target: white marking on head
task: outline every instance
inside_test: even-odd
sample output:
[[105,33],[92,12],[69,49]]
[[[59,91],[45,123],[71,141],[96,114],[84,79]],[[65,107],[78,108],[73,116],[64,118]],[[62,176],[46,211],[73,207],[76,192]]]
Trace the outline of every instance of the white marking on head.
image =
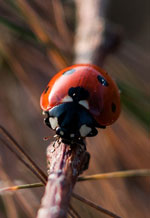
[[75,137],[75,135],[76,134],[72,133],[70,135],[71,138]]
[[60,134],[60,135],[64,135],[64,133],[61,129]]
[[52,129],[56,129],[56,128],[58,125],[58,121],[57,117],[50,117],[49,120],[50,124],[52,128]]
[[84,137],[88,135],[91,131],[92,129],[89,127],[85,125],[87,124],[85,124],[81,126],[79,130],[81,136]]
[[63,102],[72,102],[73,101],[72,97],[71,97],[67,95],[67,97],[66,95],[62,101]]
[[44,111],[42,111],[42,115],[46,115],[46,112]]
[[80,100],[79,103],[81,105],[87,109],[89,109],[89,105],[87,100]]

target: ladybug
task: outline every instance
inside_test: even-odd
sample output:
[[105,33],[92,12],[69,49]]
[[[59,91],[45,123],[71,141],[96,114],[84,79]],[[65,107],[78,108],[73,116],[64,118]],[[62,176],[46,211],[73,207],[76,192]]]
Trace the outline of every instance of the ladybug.
[[120,113],[120,98],[119,91],[116,85],[109,75],[102,69],[94,65],[88,64],[78,64],[66,68],[62,70],[53,77],[48,84],[46,88],[42,94],[40,99],[40,103],[41,107],[46,115],[45,121],[46,125],[53,129],[62,139],[72,141],[78,141],[82,140],[86,137],[94,136],[98,133],[97,128],[104,128],[109,125],[110,125],[116,121]]

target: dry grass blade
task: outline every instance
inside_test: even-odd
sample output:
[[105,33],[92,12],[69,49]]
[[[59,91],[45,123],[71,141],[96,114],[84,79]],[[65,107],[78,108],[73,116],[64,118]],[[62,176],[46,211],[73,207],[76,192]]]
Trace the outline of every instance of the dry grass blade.
[[5,196],[0,196],[3,198],[1,200],[6,208],[7,208],[6,214],[7,218],[16,217],[14,218],[19,218],[19,214],[17,213],[17,209],[13,198],[11,197],[13,196],[8,195],[10,196],[3,195]]
[[34,32],[35,32],[38,37],[42,42],[46,43],[50,42],[50,38],[46,32],[44,30],[40,21],[40,20],[37,15],[27,2],[22,0],[17,0],[18,6],[21,9],[22,13],[26,19],[26,20],[29,24]]
[[[35,188],[42,187],[45,185],[42,183],[33,183],[31,184],[26,184],[13,186],[7,187],[0,189],[0,195],[4,193],[4,192],[13,191],[19,190],[22,189]],[[70,203],[69,207],[69,211],[73,214],[74,214],[74,217],[79,218],[81,218],[79,214],[77,212],[72,206]]]
[[40,98],[39,97],[36,86],[35,85],[33,82],[31,82],[24,69],[22,65],[17,59],[11,52],[11,51],[5,43],[1,43],[0,41],[0,51],[2,55],[6,60],[12,70],[15,74],[19,81],[22,85],[28,95],[28,96],[31,100],[36,111],[39,107],[39,102],[36,100]]
[[96,204],[91,201],[87,200],[89,199],[84,198],[77,194],[73,193],[72,196],[73,197],[84,203],[97,210],[111,217],[116,218],[121,218],[121,217],[104,208]]
[[[114,172],[110,173],[98,174],[89,176],[79,177],[78,180],[79,181],[96,180],[101,179],[116,178],[120,178],[140,176],[149,176],[150,174],[150,170],[146,169],[142,169],[144,170],[133,170]],[[73,194],[72,196],[77,199],[100,211],[112,217],[120,217],[115,214],[88,200],[74,193]],[[44,184],[42,183],[34,183],[32,184],[27,184],[15,186],[3,188],[4,189],[0,189],[0,193],[1,193],[8,191],[15,191],[20,189],[35,188],[44,186]],[[80,215],[74,209],[70,204],[69,206],[69,211],[70,215],[72,214],[73,218],[75,214],[75,217],[80,218]]]
[[44,186],[44,184],[42,183],[33,183],[31,184],[26,184],[13,186],[7,187],[0,189],[0,194],[2,194],[4,192],[10,191],[14,191],[22,189],[35,188]]
[[102,179],[117,178],[133,177],[142,176],[150,176],[150,169],[141,169],[139,170],[132,170],[122,171],[114,172],[99,174],[92,175],[82,176],[78,178],[78,181],[82,181],[97,180]]
[[40,181],[44,184],[46,184],[45,179],[44,181],[43,177],[40,177],[42,176],[38,173],[37,172],[34,168],[29,165],[31,164],[28,164],[25,160],[21,158],[19,154],[14,150],[12,148],[4,139],[0,137],[0,139],[3,143],[5,146],[6,144],[6,146],[19,160],[33,173],[36,177],[40,179]]
[[54,12],[55,20],[57,27],[58,30],[60,34],[63,38],[65,41],[68,48],[70,48],[72,42],[71,41],[71,33],[70,33],[65,21],[65,16],[62,4],[60,0],[52,0],[52,2],[54,10],[53,10]]
[[70,211],[74,214],[76,218],[81,218],[81,217],[73,207],[70,203],[69,207]]
[[[3,203],[5,208],[7,208],[6,213],[7,218],[16,217],[14,218],[19,218],[19,217],[16,205],[14,201],[14,199],[12,195],[2,195],[4,196],[0,196],[1,201],[0,205],[2,205],[2,201]],[[11,182],[10,182],[8,177],[7,174],[6,174],[2,164],[1,157],[0,160],[0,181],[6,181],[8,186],[8,182],[11,186]],[[0,193],[1,195],[1,190]],[[3,185],[3,182],[2,183]]]
[[27,159],[31,165],[31,166],[24,161],[17,153],[17,152],[12,149],[11,146],[9,146],[3,139],[3,143],[5,143],[10,150],[18,157],[18,159],[25,163],[26,166],[28,166],[28,168],[32,169],[32,173],[34,170],[34,174],[36,173],[40,179],[45,185],[45,183],[47,180],[47,176],[45,174],[37,165],[29,156],[17,142],[9,133],[4,127],[0,125],[0,132],[6,137],[9,142],[13,144],[13,146],[15,146],[19,152],[23,155],[23,157]]
[[[15,207],[16,207],[16,202],[14,202],[14,199],[18,201],[21,205],[25,215],[25,217],[35,218],[35,214],[34,207],[36,205],[31,205],[27,199],[25,199],[25,195],[27,196],[31,194],[31,191],[28,191],[23,194],[20,192],[15,192],[15,195],[6,195],[4,190],[3,192],[0,191],[1,198],[4,202],[5,207],[7,211],[6,210],[6,214],[8,215],[4,216],[9,218],[13,217],[15,218],[20,217],[20,213],[18,213],[18,208],[15,213],[14,211],[13,213],[12,208]],[[5,180],[7,184],[7,185],[11,186],[8,188],[13,188],[12,184],[13,185],[12,179],[10,179],[9,174],[5,173],[0,158],[0,177],[3,182],[4,180],[4,183],[2,182],[3,185],[5,185]],[[35,200],[33,197],[34,203],[35,204],[36,204]],[[9,200],[7,202],[7,199],[11,199]],[[6,202],[5,200],[6,198]],[[17,216],[16,214],[17,212]],[[7,191],[6,192],[7,194]]]
[[74,218],[76,218],[73,214],[71,210],[69,208],[68,213],[69,217]]
[[[150,176],[150,170],[148,169],[142,169],[140,170],[131,170],[123,171],[113,172],[101,174],[99,174],[83,176],[78,177],[78,182],[82,181],[97,180],[101,179],[118,178],[122,178],[133,177],[146,176]],[[27,184],[14,186],[10,187],[5,187],[7,188],[0,189],[0,192],[9,191],[15,191],[21,189],[32,188],[41,187],[45,185],[42,183],[34,183],[32,184]],[[71,208],[71,205],[70,206]]]
[[14,32],[15,32],[24,37],[25,38],[30,38],[36,40],[37,40],[37,39],[34,33],[31,31],[22,27],[8,19],[2,16],[0,16],[0,23],[2,24],[6,27]]
[[22,0],[17,0],[18,6],[21,10],[27,22],[28,22],[32,29],[40,40],[45,44],[46,44],[48,52],[49,55],[53,64],[59,69],[61,69],[67,66],[68,65],[67,61],[61,53],[60,51],[54,44],[51,40],[50,36],[47,33],[42,24],[41,21],[38,16],[30,6],[28,3]]

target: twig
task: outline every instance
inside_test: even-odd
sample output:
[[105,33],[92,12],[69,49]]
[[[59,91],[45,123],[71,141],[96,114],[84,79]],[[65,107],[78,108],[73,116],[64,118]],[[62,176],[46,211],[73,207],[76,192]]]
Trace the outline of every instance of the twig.
[[118,47],[120,43],[122,35],[122,30],[119,28],[111,24],[111,25],[107,23],[105,19],[108,5],[108,1],[106,0],[94,0],[96,1],[90,0],[76,0],[77,16],[77,25],[74,49],[75,47],[75,58],[74,62],[78,64],[81,63],[90,63],[95,64],[101,66],[103,65],[106,58],[110,53],[115,51]]
[[87,161],[87,154],[85,145],[69,145],[57,140],[56,142],[51,144],[48,148],[47,151],[48,169],[49,177],[48,175],[48,180],[43,198],[41,204],[41,206],[38,212],[37,218],[65,218],[67,214],[69,205],[69,201],[72,193],[72,190],[79,174],[84,170],[84,167]]

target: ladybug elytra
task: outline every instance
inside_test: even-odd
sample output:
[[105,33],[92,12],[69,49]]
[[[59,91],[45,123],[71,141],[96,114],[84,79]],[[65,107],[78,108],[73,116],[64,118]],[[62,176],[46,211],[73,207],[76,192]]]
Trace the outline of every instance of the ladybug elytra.
[[51,128],[57,132],[55,133],[61,137],[61,138],[72,141],[81,140],[87,137],[94,136],[98,133],[96,128],[104,128],[109,125],[110,125],[116,121],[120,113],[120,98],[119,91],[116,85],[109,75],[105,71],[98,67],[94,65],[88,64],[80,64],[71,66],[62,70],[53,77],[48,84],[41,96],[40,103],[41,107],[47,116],[45,119],[45,123]]

